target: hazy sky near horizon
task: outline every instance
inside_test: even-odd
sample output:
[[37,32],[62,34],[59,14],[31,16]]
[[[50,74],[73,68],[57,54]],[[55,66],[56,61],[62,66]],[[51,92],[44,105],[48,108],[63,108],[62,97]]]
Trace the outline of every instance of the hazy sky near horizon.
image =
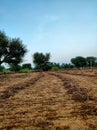
[[0,30],[4,30],[6,34],[10,37],[14,38],[15,37],[20,37],[20,38],[27,47],[28,51],[28,52],[24,59],[24,62],[32,62],[32,54],[36,52],[44,52],[42,53],[50,52],[51,54],[51,61],[56,62],[69,62],[72,57],[79,56],[96,56],[97,58],[97,0],[0,0]]

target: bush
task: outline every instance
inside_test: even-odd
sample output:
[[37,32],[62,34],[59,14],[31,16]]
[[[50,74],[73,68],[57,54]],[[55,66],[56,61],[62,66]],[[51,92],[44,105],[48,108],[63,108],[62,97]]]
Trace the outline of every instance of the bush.
[[4,73],[9,73],[12,72],[8,69],[5,69],[5,68],[1,71]]
[[25,69],[21,69],[20,72],[21,73],[26,73],[31,72],[33,71],[27,68],[23,68]]
[[32,69],[31,64],[29,63],[25,64],[23,64],[22,67],[22,69]]
[[10,64],[10,71],[17,72],[21,70],[21,66],[20,65]]
[[57,67],[52,67],[52,69],[50,70],[54,71],[58,71],[60,69]]
[[3,72],[4,67],[2,66],[0,66],[0,72]]

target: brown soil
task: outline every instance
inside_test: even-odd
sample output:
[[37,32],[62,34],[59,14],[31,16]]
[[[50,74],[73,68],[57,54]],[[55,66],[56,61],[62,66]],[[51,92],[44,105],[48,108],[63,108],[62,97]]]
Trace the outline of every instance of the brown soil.
[[40,73],[18,74],[8,74],[7,76],[1,75],[0,76],[0,130],[97,130],[97,79],[96,77],[88,76],[89,74],[88,72],[87,76],[79,75],[73,74],[69,72],[69,74],[64,72],[44,72]]

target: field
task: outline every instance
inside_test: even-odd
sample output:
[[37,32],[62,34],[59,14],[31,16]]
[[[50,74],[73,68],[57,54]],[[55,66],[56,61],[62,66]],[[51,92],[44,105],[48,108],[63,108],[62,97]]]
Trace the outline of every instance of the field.
[[97,130],[97,70],[74,70],[70,71],[66,71],[46,72],[39,72],[27,73],[5,74],[0,75],[0,130]]

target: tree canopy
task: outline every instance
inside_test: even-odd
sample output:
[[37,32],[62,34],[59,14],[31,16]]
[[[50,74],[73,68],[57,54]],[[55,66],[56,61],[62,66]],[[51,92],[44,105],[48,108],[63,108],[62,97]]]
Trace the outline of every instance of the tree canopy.
[[26,47],[23,45],[22,41],[18,38],[9,39],[4,32],[0,31],[0,65],[3,63],[5,63],[17,65],[21,62],[22,62],[22,60],[24,56],[27,51]]
[[71,59],[72,64],[76,65],[74,66],[78,68],[79,68],[87,66],[86,65],[86,59],[85,58],[81,56],[77,56],[77,57]]
[[33,57],[33,61],[35,65],[36,69],[41,70],[45,70],[43,71],[48,70],[50,57],[50,53],[42,54],[44,53],[35,52],[37,53],[34,53]]
[[92,56],[86,58],[87,65],[90,69],[91,68],[95,65],[97,58]]
[[4,62],[6,62],[7,56],[9,52],[7,51],[9,51],[8,46],[9,46],[9,42],[8,38],[4,32],[0,31],[0,65]]
[[97,62],[97,58],[92,56],[90,56],[85,58],[81,56],[77,56],[77,57],[71,59],[72,64],[76,65],[74,66],[78,68],[83,67],[87,67],[91,68],[95,66],[96,66]]

